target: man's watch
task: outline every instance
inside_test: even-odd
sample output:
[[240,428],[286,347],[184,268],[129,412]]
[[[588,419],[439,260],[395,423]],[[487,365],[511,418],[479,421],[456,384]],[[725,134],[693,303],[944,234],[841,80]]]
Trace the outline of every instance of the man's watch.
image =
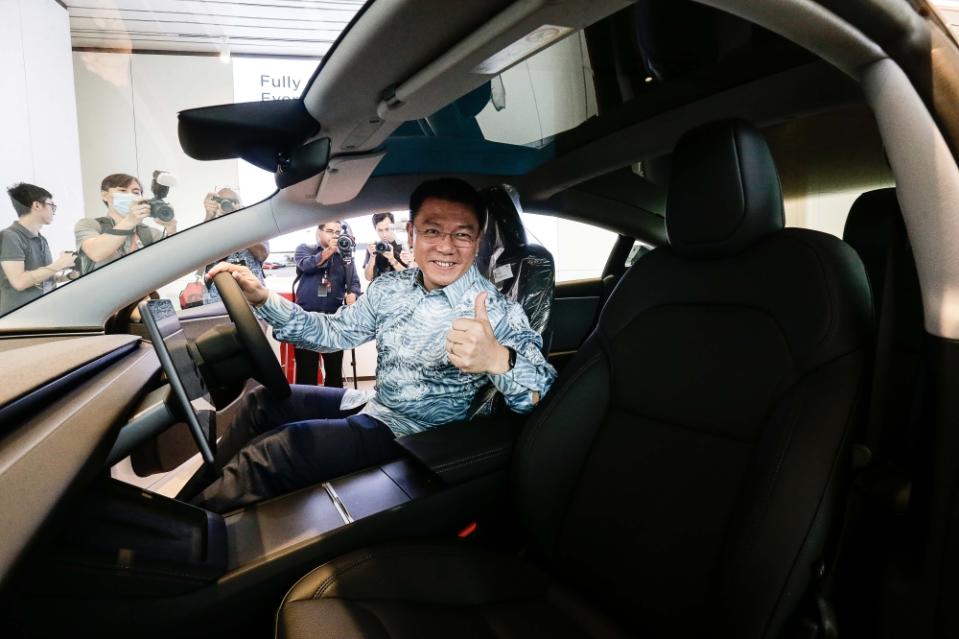
[[508,367],[507,372],[511,371],[514,367],[516,363],[516,359],[517,355],[516,351],[511,347],[506,347],[508,351]]

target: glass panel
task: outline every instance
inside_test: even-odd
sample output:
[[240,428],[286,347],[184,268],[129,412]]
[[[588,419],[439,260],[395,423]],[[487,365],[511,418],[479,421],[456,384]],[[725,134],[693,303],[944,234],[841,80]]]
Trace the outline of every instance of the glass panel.
[[[0,174],[2,186],[31,185],[10,191],[12,205],[0,221],[4,236],[0,246],[0,314],[6,313],[102,265],[167,236],[265,198],[275,191],[273,175],[240,161],[199,162],[186,157],[178,146],[177,113],[183,109],[244,101],[299,98],[322,56],[364,3],[360,0],[339,0],[334,3],[253,3],[247,2],[173,3],[163,0],[69,3],[16,0],[0,4],[0,55],[0,88],[6,97],[0,110],[0,134],[5,142]],[[169,285],[175,300],[195,275]],[[61,257],[65,251],[79,251],[77,258]]]

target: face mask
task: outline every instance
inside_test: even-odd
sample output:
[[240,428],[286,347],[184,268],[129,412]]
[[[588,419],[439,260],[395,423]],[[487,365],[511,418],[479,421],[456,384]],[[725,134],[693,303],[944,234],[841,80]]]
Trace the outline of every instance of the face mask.
[[128,214],[135,199],[134,194],[120,192],[116,192],[112,194],[113,209],[118,213],[124,216]]

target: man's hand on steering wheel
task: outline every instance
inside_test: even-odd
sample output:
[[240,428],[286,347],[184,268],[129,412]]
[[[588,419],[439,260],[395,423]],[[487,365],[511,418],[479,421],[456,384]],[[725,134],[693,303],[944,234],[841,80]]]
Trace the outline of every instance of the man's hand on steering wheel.
[[244,296],[251,305],[258,306],[263,304],[268,299],[270,292],[257,278],[248,267],[224,262],[220,262],[210,269],[206,276],[211,282],[218,273],[225,272],[231,273]]

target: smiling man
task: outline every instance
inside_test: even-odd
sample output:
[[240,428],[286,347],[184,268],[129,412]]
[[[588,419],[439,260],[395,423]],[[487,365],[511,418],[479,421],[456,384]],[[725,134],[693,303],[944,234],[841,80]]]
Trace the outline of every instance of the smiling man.
[[229,270],[258,315],[272,325],[277,339],[322,352],[350,349],[376,338],[378,354],[376,394],[357,415],[340,409],[344,390],[293,385],[291,398],[277,402],[263,388],[248,395],[245,405],[219,444],[217,463],[220,477],[193,499],[194,503],[221,512],[395,458],[400,452],[394,438],[465,419],[477,390],[492,382],[514,412],[528,413],[548,390],[557,374],[541,354],[541,336],[531,328],[522,307],[502,296],[473,266],[486,216],[482,199],[470,185],[458,179],[444,178],[422,183],[411,196],[408,229],[417,267],[381,275],[356,302],[332,315],[307,312],[266,289],[245,267],[220,263],[208,275]]

